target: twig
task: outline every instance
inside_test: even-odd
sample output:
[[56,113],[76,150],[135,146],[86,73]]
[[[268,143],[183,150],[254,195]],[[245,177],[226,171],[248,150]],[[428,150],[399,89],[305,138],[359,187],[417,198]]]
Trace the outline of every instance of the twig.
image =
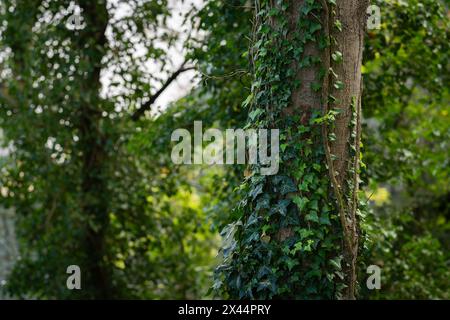
[[133,113],[132,117],[131,117],[133,121],[137,121],[146,111],[150,110],[151,107],[158,98],[169,86],[174,80],[176,80],[179,75],[189,70],[191,70],[196,69],[192,66],[193,67],[185,67],[186,62],[184,62],[180,67],[180,68],[173,73],[156,93],[151,96],[149,100]]

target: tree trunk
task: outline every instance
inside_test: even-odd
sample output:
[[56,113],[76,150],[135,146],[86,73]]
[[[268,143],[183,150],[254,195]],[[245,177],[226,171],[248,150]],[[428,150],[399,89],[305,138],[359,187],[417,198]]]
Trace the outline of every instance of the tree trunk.
[[[107,134],[102,126],[102,111],[103,102],[99,95],[101,87],[100,76],[102,61],[106,48],[107,43],[105,32],[109,19],[105,0],[94,1],[90,0],[80,0],[76,2],[83,8],[82,14],[86,26],[83,30],[67,31],[74,49],[78,52],[80,62],[78,66],[76,84],[80,94],[72,102],[74,121],[79,136],[78,163],[80,169],[81,181],[79,192],[80,208],[83,224],[82,228],[83,238],[80,244],[81,254],[86,261],[73,261],[80,264],[82,275],[82,287],[89,293],[88,297],[97,298],[112,298],[110,264],[108,263],[105,239],[109,221],[108,214],[109,195],[106,181],[108,154],[106,147]],[[33,57],[30,52],[33,45],[33,34],[32,29],[41,14],[40,8],[41,0],[33,2],[21,0],[16,3],[10,23],[3,36],[3,42],[9,46],[14,54],[12,58],[12,69],[16,86],[25,93],[18,99],[9,95],[8,86],[0,85],[0,97],[8,103],[12,111],[18,117],[30,115],[29,101],[24,100],[32,93]],[[78,221],[77,216],[72,219]]]
[[[358,253],[358,246],[357,195],[359,182],[359,149],[361,130],[360,122],[361,108],[362,78],[361,71],[363,46],[368,0],[336,0],[336,6],[331,6],[325,0],[321,0],[321,4],[323,9],[322,18],[324,30],[330,40],[330,46],[322,54],[316,42],[308,43],[305,48],[305,54],[322,57],[322,64],[315,67],[301,70],[297,72],[296,77],[304,85],[292,91],[292,109],[304,115],[310,114],[312,109],[320,109],[325,113],[332,109],[339,112],[330,130],[334,135],[333,141],[329,142],[327,122],[323,131],[326,153],[328,153],[327,166],[329,167],[330,185],[334,192],[337,202],[337,209],[342,216],[341,223],[343,230],[343,253],[346,264],[344,268],[347,286],[344,297],[348,299],[355,299],[356,275],[356,261]],[[331,68],[324,79],[320,97],[313,87],[320,77],[320,72],[324,65],[326,69]],[[305,1],[297,0],[293,8],[291,21],[298,18],[298,8],[301,8]],[[340,28],[334,27],[337,21],[341,24]],[[303,122],[309,118],[303,115]],[[346,195],[350,196],[349,200],[345,200]],[[349,149],[353,149],[353,157]]]
[[[363,53],[363,44],[366,21],[366,10],[370,0],[337,0],[336,5],[336,15],[331,15],[330,27],[334,21],[340,21],[342,25],[342,31],[330,29],[330,34],[336,41],[331,47],[330,63],[339,80],[343,82],[343,89],[338,89],[329,83],[330,92],[337,99],[333,106],[340,111],[335,123],[334,132],[336,139],[330,146],[331,152],[336,158],[333,165],[336,175],[337,185],[332,188],[341,188],[341,195],[347,194],[351,197],[340,210],[345,216],[346,220],[342,227],[344,228],[344,237],[348,237],[350,243],[344,246],[344,256],[347,262],[346,274],[348,287],[346,291],[346,298],[355,299],[356,273],[356,261],[358,254],[358,226],[357,215],[358,201],[357,197],[359,182],[359,169],[361,126],[361,108],[362,80],[361,69]],[[336,52],[342,52],[342,62],[335,63],[331,56]]]
[[108,14],[105,1],[80,1],[86,26],[80,33],[77,45],[80,51],[80,60],[84,60],[88,70],[85,70],[84,79],[80,80],[83,94],[81,99],[78,128],[80,133],[80,147],[82,152],[81,167],[81,210],[86,222],[85,238],[86,244],[87,263],[85,271],[86,285],[91,288],[95,298],[100,299],[107,299],[113,297],[110,271],[105,244],[106,232],[109,224],[108,211],[109,196],[106,182],[107,152],[105,146],[107,137],[102,127],[102,101],[99,95],[101,87],[100,76],[102,60],[105,51],[106,41],[105,31],[108,23]]
[[[292,0],[281,1],[261,0],[256,2],[255,28],[256,32],[255,47],[251,50],[255,76],[253,87],[251,108],[262,115],[249,119],[249,126],[257,128],[268,127],[280,129],[281,158],[280,173],[271,177],[260,176],[260,165],[251,166],[252,176],[243,184],[248,188],[241,205],[242,215],[235,227],[236,248],[229,254],[224,252],[224,264],[219,270],[223,276],[224,290],[234,298],[298,298],[302,299],[333,298],[355,299],[356,282],[356,260],[358,252],[358,223],[357,219],[360,123],[361,70],[365,16],[368,0],[337,0],[335,5],[325,0]],[[277,272],[260,275],[265,266]]]

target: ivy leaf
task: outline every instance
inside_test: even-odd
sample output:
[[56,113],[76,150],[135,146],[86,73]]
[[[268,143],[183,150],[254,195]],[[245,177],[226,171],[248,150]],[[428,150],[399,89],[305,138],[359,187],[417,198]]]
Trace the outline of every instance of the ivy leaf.
[[294,267],[299,264],[298,260],[290,258],[289,257],[286,261],[287,266],[289,271],[291,271],[293,267]]
[[309,221],[311,221],[319,223],[319,219],[317,214],[318,213],[314,211],[306,215],[305,219]]
[[341,266],[342,256],[338,256],[338,257],[329,260],[330,264],[338,270],[341,270]]
[[322,27],[320,23],[313,23],[310,25],[309,32],[312,33],[313,33],[321,29]]
[[220,279],[216,279],[214,282],[213,286],[212,287],[213,290],[217,290],[221,287],[223,283]]
[[265,194],[259,197],[258,198],[255,210],[258,211],[262,209],[267,209],[269,208],[270,198],[268,194]]
[[255,200],[257,196],[263,192],[263,184],[258,184],[258,185],[253,187],[250,191],[249,194],[253,200]]
[[298,189],[301,191],[308,192],[309,190],[309,185],[308,181],[304,180],[300,185],[299,183]]
[[251,93],[245,100],[242,104],[243,107],[245,108],[250,104],[253,99],[253,93]]
[[308,239],[306,244],[303,248],[303,251],[307,252],[311,252],[312,250],[312,246],[314,243],[314,241],[310,239]]
[[331,225],[331,224],[328,213],[322,213],[319,220],[319,223],[323,225]]
[[287,208],[291,201],[288,199],[285,199],[281,200],[275,205],[271,211],[273,213],[279,213],[283,216],[285,216],[287,213]]
[[248,227],[258,222],[258,216],[254,215],[256,214],[251,214],[246,224],[246,227]]
[[307,278],[311,278],[315,277],[320,278],[322,275],[321,271],[319,270],[321,269],[314,269],[310,271],[305,274],[306,279]]
[[332,132],[332,134],[331,132],[328,136],[330,142],[336,141],[336,134]]
[[296,192],[297,188],[294,182],[291,178],[287,176],[282,175],[280,176],[274,176],[273,181],[275,185],[279,186],[279,190],[282,195],[285,195],[289,193]]
[[259,108],[254,110],[249,114],[250,119],[253,121],[260,115],[264,112],[262,109]]
[[321,91],[320,90],[322,87],[323,86],[319,83],[312,83],[311,85],[311,89],[315,92]]
[[272,272],[270,268],[268,266],[264,265],[263,266],[259,268],[258,275],[257,273],[258,278],[261,278],[266,275],[270,275]]
[[311,56],[307,56],[299,63],[299,67],[302,68],[308,67],[311,66],[312,61]]
[[298,231],[300,235],[300,237],[302,240],[307,238],[308,237],[314,234],[314,232],[313,231],[308,229],[303,228]]
[[342,280],[344,280],[344,275],[342,271],[336,271],[335,274],[339,276],[338,277]]
[[304,15],[308,15],[310,11],[311,12],[313,8],[312,6],[305,5],[304,7],[303,5],[302,12]]
[[295,255],[298,251],[302,251],[303,247],[302,241],[297,242],[294,246],[294,248],[289,252],[293,255]]
[[304,211],[303,210],[308,202],[310,200],[304,197],[295,196],[293,199],[293,201],[298,207],[300,211]]
[[338,82],[337,80],[334,84],[334,87],[339,90],[342,90],[344,88],[344,84],[343,82],[338,80]]
[[305,133],[310,131],[310,128],[302,125],[301,124],[298,128],[298,133],[301,134]]
[[341,52],[339,51],[337,51],[332,54],[332,59],[336,62],[341,62],[343,58],[343,56]]
[[310,206],[309,207],[313,210],[318,211],[318,201],[319,200],[315,199],[310,202]]

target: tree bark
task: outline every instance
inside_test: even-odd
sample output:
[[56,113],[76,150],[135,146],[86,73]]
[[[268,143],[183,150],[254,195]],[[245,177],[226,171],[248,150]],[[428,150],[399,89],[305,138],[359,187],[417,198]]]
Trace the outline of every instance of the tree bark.
[[105,145],[107,134],[102,127],[102,102],[99,94],[101,87],[100,76],[102,60],[107,42],[105,32],[108,22],[108,13],[106,7],[106,2],[85,0],[80,2],[80,6],[84,9],[83,14],[87,26],[80,33],[77,44],[80,51],[80,59],[86,60],[86,66],[88,66],[81,84],[83,94],[79,116],[78,128],[80,133],[80,145],[82,153],[81,166],[81,210],[86,222],[85,233],[87,263],[85,270],[86,286],[90,286],[96,299],[107,299],[113,297],[111,282],[110,267],[108,263],[105,239],[109,222],[108,213],[108,193],[106,171],[108,155]]
[[[341,189],[340,194],[348,194],[350,198],[341,210],[340,214],[345,216],[345,222],[342,226],[344,230],[344,237],[350,240],[344,243],[344,256],[346,263],[345,271],[347,286],[345,297],[349,299],[355,299],[355,294],[357,279],[356,261],[358,256],[359,233],[359,224],[357,215],[358,201],[360,144],[361,134],[361,111],[362,77],[361,71],[363,52],[363,44],[366,22],[366,10],[370,0],[337,0],[335,15],[331,14],[330,25],[330,37],[335,40],[330,48],[330,53],[337,52],[342,53],[342,62],[337,63],[330,57],[330,64],[337,77],[343,84],[343,88],[338,89],[329,83],[331,95],[336,98],[334,105],[340,112],[336,119],[334,126],[335,141],[330,143],[331,154],[335,157],[331,166],[335,169],[337,185],[333,186],[335,194],[340,192],[336,189]],[[339,21],[342,25],[342,31],[332,28],[335,21]],[[355,153],[351,156],[351,145]],[[348,179],[352,183],[347,183]]]
[[[304,52],[304,56],[322,56],[322,64],[306,68],[299,68],[297,62],[292,63],[292,68],[297,70],[295,77],[302,85],[292,91],[291,105],[284,110],[285,117],[300,114],[302,124],[308,123],[313,109],[321,110],[325,113],[332,108],[339,111],[331,130],[324,130],[324,140],[329,152],[328,166],[330,166],[330,183],[338,198],[341,197],[342,203],[337,205],[342,216],[341,222],[344,235],[344,257],[346,262],[345,271],[347,288],[344,298],[355,299],[356,279],[356,262],[358,254],[358,224],[356,212],[358,206],[357,202],[359,161],[359,144],[361,132],[360,118],[361,112],[362,77],[361,73],[363,46],[368,0],[337,0],[334,8],[330,7],[326,0],[322,0],[323,12],[321,17],[322,23],[331,43],[330,47],[323,53],[319,48],[317,42],[306,42]],[[302,0],[294,0],[291,7],[289,20],[291,33],[295,32],[296,24],[301,9],[306,1]],[[322,88],[322,93],[313,89],[315,83],[320,82],[320,71],[324,66],[327,70],[331,68],[336,76],[332,76],[329,71]],[[338,63],[331,58],[334,52],[340,52],[342,56],[342,61]],[[351,134],[356,133],[353,144],[357,153],[351,157],[350,147],[352,143]],[[336,81],[343,82],[343,88],[338,89],[332,84]],[[335,134],[335,140],[327,143],[328,137],[331,132]],[[333,24],[338,20],[342,25],[342,30],[338,30]],[[351,200],[345,203],[345,194],[351,194]],[[334,97],[332,107],[328,103],[330,95]],[[351,191],[347,184],[348,179],[352,180],[352,186]],[[356,121],[356,129],[352,131],[352,120]],[[356,108],[356,119],[351,118],[355,115],[353,108]],[[290,231],[282,230],[286,235]]]
[[[362,55],[368,0],[291,0],[281,1],[261,0],[256,2],[257,39],[254,52],[255,80],[252,94],[254,98],[252,108],[257,108],[262,118],[249,119],[249,126],[259,127],[266,125],[279,129],[283,140],[281,173],[272,178],[260,177],[259,166],[251,167],[252,171],[248,196],[244,202],[241,229],[238,233],[239,250],[230,262],[232,272],[225,275],[232,293],[242,297],[242,289],[234,284],[244,282],[258,293],[268,285],[264,280],[259,286],[251,287],[255,281],[252,277],[242,281],[242,274],[254,272],[243,267],[249,260],[255,265],[266,265],[268,261],[260,260],[263,255],[274,255],[291,263],[288,270],[292,277],[275,275],[281,286],[287,282],[279,296],[268,288],[260,297],[342,298],[355,299],[357,279],[356,264],[358,253],[358,199],[361,119],[361,75]],[[262,232],[270,249],[252,243],[255,232],[251,223],[256,215],[266,224]],[[270,207],[283,208],[281,218],[274,209],[262,210],[264,204],[263,199],[269,199]],[[271,267],[277,270],[283,270],[283,263],[275,262]],[[293,251],[298,264],[290,260]],[[306,241],[315,246],[305,248]],[[321,275],[321,279],[313,278],[315,274]],[[298,250],[291,250],[293,242]],[[273,230],[273,234],[268,233],[264,230]],[[339,267],[337,274],[334,265]],[[297,289],[304,292],[298,295]],[[296,216],[286,219],[291,214]]]

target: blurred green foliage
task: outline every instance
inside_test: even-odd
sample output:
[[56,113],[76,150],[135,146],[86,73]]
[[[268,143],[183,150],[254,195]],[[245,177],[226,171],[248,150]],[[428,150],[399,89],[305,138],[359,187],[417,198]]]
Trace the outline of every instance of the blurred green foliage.
[[[448,299],[450,294],[449,277],[450,252],[449,223],[450,214],[448,202],[450,196],[449,143],[450,139],[449,50],[449,9],[440,1],[414,0],[410,1],[375,1],[382,9],[382,29],[369,34],[366,44],[364,71],[365,89],[363,99],[365,121],[364,134],[365,151],[364,155],[368,168],[365,179],[368,183],[366,191],[371,200],[373,213],[367,220],[367,229],[370,240],[368,244],[370,256],[365,259],[367,264],[379,264],[382,268],[382,290],[362,293],[366,297],[385,299]],[[380,195],[380,189],[385,191],[384,201],[377,203],[375,197]]]

